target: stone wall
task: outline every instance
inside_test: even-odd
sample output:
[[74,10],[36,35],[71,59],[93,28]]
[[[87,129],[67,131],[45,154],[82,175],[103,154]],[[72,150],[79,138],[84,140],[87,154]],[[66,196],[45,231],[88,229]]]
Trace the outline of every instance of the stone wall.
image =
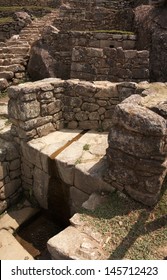
[[[52,79],[47,79],[33,83],[21,84],[17,86],[13,86],[8,89],[8,93],[10,98],[9,103],[9,118],[13,124],[12,129],[12,133],[16,140],[22,139],[26,141],[33,138],[37,138],[64,127],[72,129],[83,129],[108,130],[112,124],[112,113],[114,108],[120,101],[118,96],[122,96],[123,89],[120,91],[117,90],[117,84],[108,82],[96,82],[92,83],[78,80],[69,80],[65,81],[54,78]],[[131,87],[131,83],[128,83],[125,88]]]
[[58,0],[46,0],[48,1],[42,0],[39,1],[35,0],[21,0],[23,1],[17,0],[0,0],[0,6],[10,6],[8,7],[15,6],[22,6],[20,7],[25,6],[49,6],[53,7],[59,5],[60,3],[60,1]]
[[150,84],[146,90],[142,92],[142,96],[137,94],[133,95],[115,107],[112,120],[114,124],[109,134],[109,147],[107,151],[107,155],[110,166],[108,173],[109,182],[114,186],[121,191],[125,191],[133,198],[147,205],[153,206],[158,200],[160,196],[161,190],[167,171],[167,134],[166,130],[167,122],[167,109],[166,105],[167,95],[167,88],[165,84],[159,83],[153,83],[155,84]]
[[78,0],[68,0],[68,2],[70,5],[70,6],[87,8],[88,9],[96,6],[100,7],[104,7],[110,9],[116,9],[129,8],[131,5],[132,1],[128,0],[113,1],[111,0],[82,0],[84,1]]
[[118,82],[125,81],[132,81],[139,82],[145,80],[149,80],[149,51],[125,50],[121,48],[106,48],[102,49],[98,48],[89,48],[77,47],[73,49],[72,55],[71,74],[71,78],[75,78],[92,81],[95,80],[105,80]]
[[89,10],[84,7],[84,8],[78,7],[80,8],[69,8],[62,6],[64,7],[60,7],[60,17],[55,19],[54,24],[54,26],[60,29],[61,30],[78,30],[76,31],[84,30],[82,31],[89,30],[121,30],[132,31],[134,30],[133,26],[134,14],[132,9],[128,9],[114,10],[103,8],[96,7],[92,10]]
[[[53,76],[64,79],[69,79],[71,70],[72,54],[73,48],[77,46],[97,48],[112,47],[122,47],[125,49],[132,49],[135,47],[136,39],[136,35],[120,34],[113,34],[109,32],[87,32],[77,31],[66,32],[60,31],[55,28],[47,27],[43,33],[43,39],[35,43],[31,51],[29,64],[28,71],[30,75],[33,80],[42,79],[50,76],[43,76],[44,71],[43,66],[45,64],[50,66],[46,68],[48,69],[50,68]],[[43,56],[40,55],[43,50]],[[46,49],[48,53],[46,57],[46,55]],[[49,55],[50,59],[47,59]],[[38,56],[38,62],[36,59]],[[49,63],[50,60],[53,63]],[[36,67],[33,67],[35,63]]]
[[20,177],[21,173],[20,166],[20,162],[19,147],[14,143],[0,138],[0,213],[1,213],[18,200],[18,198],[21,192],[21,179]]
[[26,22],[20,21],[11,21],[9,22],[8,22],[4,24],[0,24],[0,41],[4,42],[5,41],[11,37],[12,35],[17,34],[27,25]]

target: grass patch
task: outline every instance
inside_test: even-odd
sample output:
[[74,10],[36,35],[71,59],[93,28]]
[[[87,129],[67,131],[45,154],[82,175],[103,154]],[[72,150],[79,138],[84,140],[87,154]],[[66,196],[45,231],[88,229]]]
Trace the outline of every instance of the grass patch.
[[54,10],[53,9],[53,8],[45,6],[8,6],[10,7],[6,6],[0,6],[0,12],[15,12],[20,11],[24,9],[33,10],[39,10],[44,9],[50,11]]
[[3,90],[5,91],[1,91],[0,94],[0,99],[1,99],[8,96],[7,91],[8,90]]
[[4,18],[0,18],[0,24],[5,24],[6,23],[13,22],[14,21],[12,17],[2,17]]
[[90,149],[90,145],[89,144],[85,144],[83,147],[84,152],[85,151],[88,151]]
[[135,35],[134,32],[127,31],[123,30],[95,30],[91,32],[98,33],[109,33],[113,34],[128,35]]
[[167,246],[167,184],[165,184],[162,197],[154,208],[146,207],[130,198],[123,195],[118,192],[112,193],[109,198],[109,202],[101,206],[94,211],[89,211],[85,210],[81,212],[81,216],[88,225],[92,226],[107,238],[108,242],[106,243],[104,248],[108,256],[108,259],[117,259],[146,260],[160,260],[164,258],[163,252],[157,249]]
[[75,165],[80,164],[82,162],[81,159],[82,158],[80,158],[76,160]]

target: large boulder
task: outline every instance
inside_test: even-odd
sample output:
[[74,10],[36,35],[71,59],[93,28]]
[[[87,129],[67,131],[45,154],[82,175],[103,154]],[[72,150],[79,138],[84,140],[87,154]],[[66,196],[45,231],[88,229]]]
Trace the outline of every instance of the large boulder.
[[30,57],[28,65],[28,72],[32,80],[40,80],[44,78],[55,77],[56,77],[55,68],[56,68],[55,63],[55,61],[51,54],[49,53],[48,46],[43,43],[42,40],[38,40],[33,46],[31,50]]
[[109,146],[107,150],[107,155],[109,166],[107,178],[112,185],[121,191],[125,191],[133,198],[147,205],[152,206],[158,201],[164,179],[167,173],[167,152],[166,148],[167,138],[166,127],[167,109],[166,105],[167,95],[167,88],[165,84],[155,83],[143,93],[144,97],[137,95],[133,95],[115,107],[112,121],[113,125],[108,138],[109,142]]
[[15,12],[13,15],[13,19],[17,21],[21,21],[22,22],[26,25],[30,23],[31,23],[31,17],[27,12],[21,11],[19,12]]

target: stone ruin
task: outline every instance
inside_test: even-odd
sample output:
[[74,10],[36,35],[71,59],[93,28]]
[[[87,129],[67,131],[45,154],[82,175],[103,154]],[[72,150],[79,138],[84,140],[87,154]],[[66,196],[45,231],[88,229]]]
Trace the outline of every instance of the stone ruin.
[[[28,71],[32,78],[37,81],[17,85],[13,85],[8,88],[8,94],[9,98],[8,109],[9,118],[12,124],[10,132],[3,129],[1,133],[0,166],[0,206],[2,212],[18,198],[23,189],[27,196],[34,196],[40,207],[54,211],[58,219],[67,222],[72,215],[85,203],[93,193],[110,192],[117,190],[124,192],[136,200],[148,206],[154,206],[159,199],[167,171],[167,83],[163,82],[156,82],[150,83],[149,60],[149,50],[140,50],[136,49],[137,36],[131,33],[115,34],[104,32],[82,31],[82,23],[86,20],[89,28],[91,22],[76,6],[76,1],[70,1],[73,8],[61,7],[59,17],[55,19],[53,25],[43,29],[42,38],[35,42],[29,54]],[[81,31],[76,30],[68,31],[67,27],[75,26],[81,16]],[[110,1],[99,1],[102,5]],[[25,70],[27,72],[27,52]],[[11,85],[11,76],[10,78],[7,82]],[[115,27],[119,24],[115,22]],[[99,22],[99,18],[95,24]]]

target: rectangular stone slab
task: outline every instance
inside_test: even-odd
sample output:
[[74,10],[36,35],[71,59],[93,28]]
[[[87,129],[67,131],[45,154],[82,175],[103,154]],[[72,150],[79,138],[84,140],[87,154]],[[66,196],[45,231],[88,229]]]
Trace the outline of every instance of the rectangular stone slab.
[[3,260],[33,260],[33,258],[18,242],[11,233],[10,233],[6,230],[1,230],[0,233],[0,259]]

